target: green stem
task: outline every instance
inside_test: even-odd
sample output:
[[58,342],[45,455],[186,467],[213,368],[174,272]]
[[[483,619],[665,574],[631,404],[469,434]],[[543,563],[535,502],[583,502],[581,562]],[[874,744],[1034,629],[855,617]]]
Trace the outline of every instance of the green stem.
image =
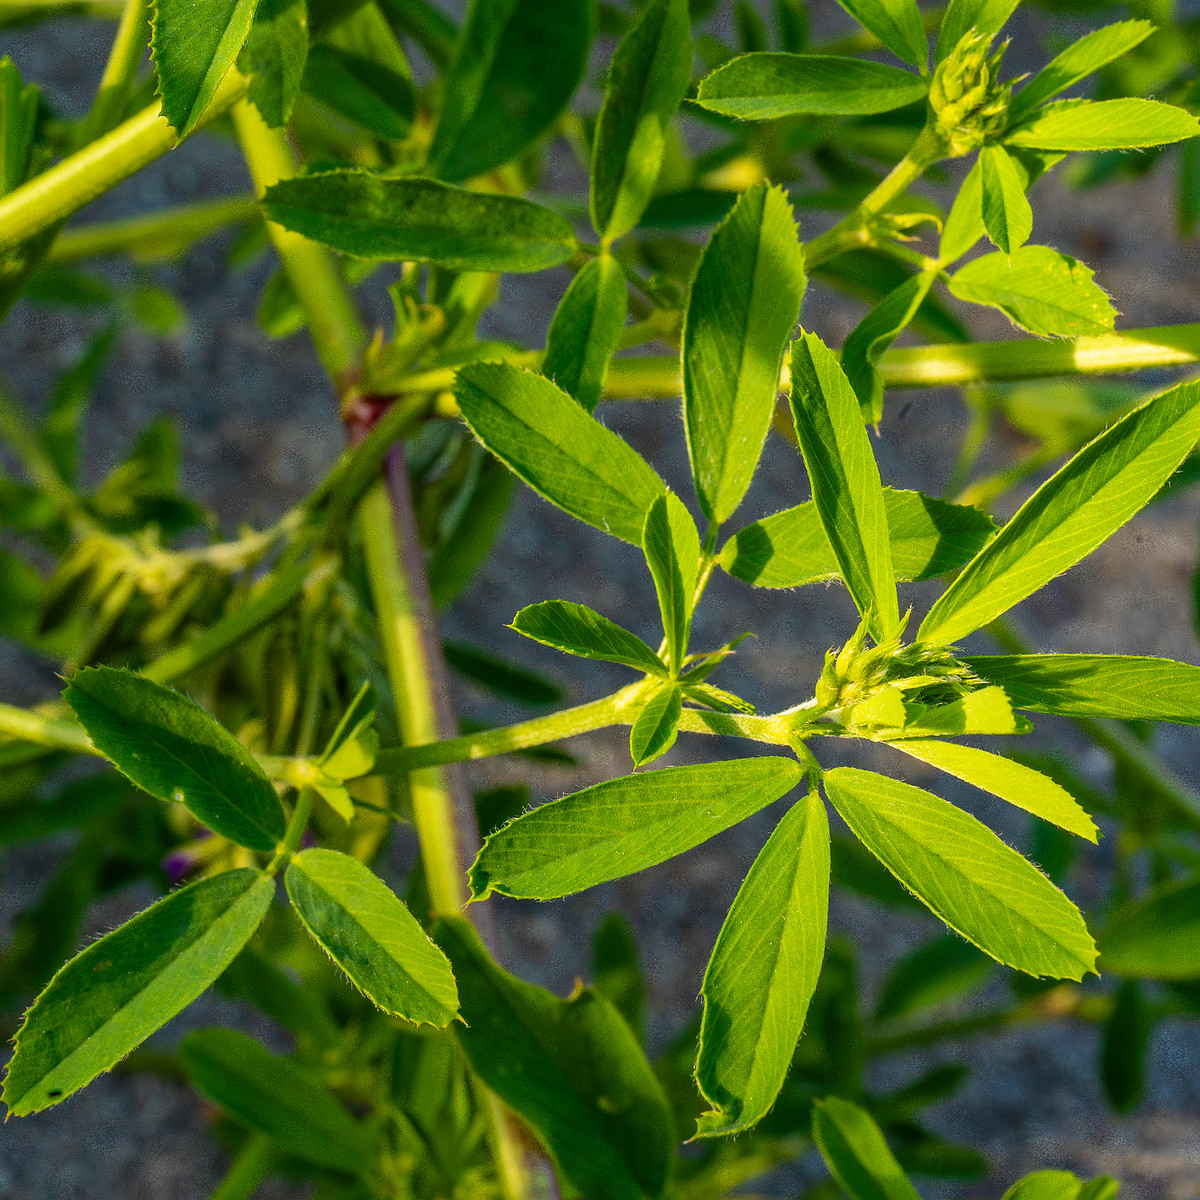
[[40,746],[99,756],[98,751],[80,725],[72,719],[43,716],[33,711],[6,704],[0,704],[0,735]]
[[317,794],[314,788],[307,786],[300,789],[282,841],[267,868],[267,873],[273,875],[279,871],[297,851],[311,815]]
[[126,0],[110,53],[93,105],[81,129],[81,144],[86,144],[107,133],[118,124],[133,88],[146,45],[149,29],[145,0]]
[[229,226],[258,219],[259,207],[256,198],[246,196],[186,205],[147,215],[107,222],[98,222],[65,230],[56,240],[46,256],[46,261],[53,263],[69,263],[96,257],[115,255],[129,255],[139,262],[171,257],[180,253],[193,243]]
[[[177,136],[156,102],[92,143],[0,199],[0,253],[8,250],[64,219],[179,144]],[[225,112],[244,94],[249,82],[233,68],[223,80],[201,120],[200,126]]]
[[[340,393],[344,392],[356,376],[367,335],[332,255],[324,247],[269,221],[268,230],[291,283],[304,310],[317,353]],[[261,197],[271,185],[296,173],[296,162],[284,133],[269,128],[251,103],[243,101],[234,105],[232,117],[257,194]]]
[[274,1159],[274,1152],[270,1140],[263,1134],[254,1134],[238,1154],[224,1178],[210,1196],[210,1200],[249,1200],[272,1170]]

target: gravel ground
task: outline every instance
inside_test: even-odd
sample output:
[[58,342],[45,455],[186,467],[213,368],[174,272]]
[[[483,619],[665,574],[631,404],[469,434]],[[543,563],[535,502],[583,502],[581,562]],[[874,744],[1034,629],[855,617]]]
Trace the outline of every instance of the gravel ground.
[[[183,431],[185,486],[217,512],[225,527],[266,522],[307,489],[339,452],[341,438],[323,376],[303,337],[268,343],[253,318],[266,267],[230,275],[211,243],[150,276],[175,291],[189,314],[185,330],[163,341],[133,330],[124,338],[97,396],[88,434],[95,474],[113,464],[149,417],[170,413]],[[1095,1077],[1096,1032],[1070,1026],[1023,1031],[938,1051],[939,1059],[970,1061],[972,1080],[929,1121],[941,1134],[981,1149],[994,1165],[989,1180],[964,1190],[969,1197],[994,1196],[1024,1171],[1050,1166],[1118,1175],[1130,1200],[1185,1200],[1200,1186],[1200,1027],[1179,1022],[1162,1026],[1153,1043],[1149,1095],[1139,1113],[1119,1120],[1108,1115]],[[586,935],[610,907],[624,910],[638,930],[650,987],[652,1043],[660,1046],[692,1011],[703,967],[724,912],[776,815],[769,811],[667,865],[571,900],[542,906],[504,901],[499,913],[506,960],[522,975],[565,993],[586,969]],[[0,1200],[197,1200],[209,1194],[223,1169],[205,1130],[205,1113],[189,1091],[151,1079],[117,1075],[103,1078],[59,1110],[0,1128]],[[447,634],[491,646],[559,678],[580,701],[619,684],[620,672],[597,663],[568,674],[564,661],[502,628],[518,607],[551,596],[582,600],[642,631],[651,631],[657,614],[636,552],[577,524],[525,492],[480,580],[447,617]],[[1158,506],[1018,612],[1022,625],[1043,648],[1165,654],[1200,663],[1188,597],[1195,561],[1200,492]],[[1175,240],[1168,176],[1163,172],[1147,183],[1080,195],[1047,180],[1035,195],[1036,238],[1085,258],[1122,310],[1124,327],[1194,319],[1199,279],[1193,249]],[[842,591],[756,592],[719,577],[697,627],[697,642],[717,644],[748,627],[757,632],[724,675],[724,681],[769,711],[809,694],[825,648],[843,641],[854,626],[852,607]],[[955,394],[931,391],[890,405],[877,446],[886,483],[940,490],[949,469],[943,454],[966,420]],[[114,216],[246,188],[236,148],[198,138],[96,204],[87,217]],[[84,22],[62,22],[35,32],[4,32],[0,47],[67,112],[83,109],[105,56],[105,31]],[[30,403],[41,401],[47,375],[73,361],[96,322],[85,314],[21,306],[0,329],[0,363],[9,384]],[[932,926],[835,897],[832,922],[860,947],[867,988]],[[660,404],[610,409],[605,418],[686,493],[686,464],[676,405]],[[538,342],[566,276],[508,281],[492,332]],[[794,452],[773,438],[744,511],[747,520],[806,498],[804,473]],[[549,797],[628,769],[621,737],[596,734],[582,750],[580,767],[538,771],[534,790]],[[3,864],[0,929],[28,902],[60,847],[9,855]],[[857,318],[815,285],[805,306],[805,324],[839,342]],[[1160,739],[1167,758],[1183,777],[1200,786],[1197,731],[1171,728]],[[1022,821],[962,789],[942,788],[1011,839],[1022,838]],[[0,658],[5,700],[32,696],[46,681],[20,660]],[[122,893],[92,916],[91,932],[109,928],[149,898]],[[935,1061],[915,1055],[880,1065],[875,1083],[899,1085]],[[217,1000],[207,1000],[160,1035],[169,1042],[186,1027],[221,1018]],[[691,740],[672,751],[676,762],[737,753],[732,746]],[[880,750],[853,760],[901,772],[916,783],[933,776]],[[476,786],[531,773],[495,760],[471,768]],[[1104,757],[1055,728],[1098,782],[1107,768]],[[816,1171],[808,1162],[778,1177],[771,1191],[788,1195]],[[1076,891],[1081,897],[1108,858],[1103,844],[1086,858]],[[480,712],[480,698],[465,690],[460,699]],[[980,333],[1003,336],[999,320]],[[962,1190],[930,1187],[931,1197]],[[929,596],[914,588],[918,609]]]

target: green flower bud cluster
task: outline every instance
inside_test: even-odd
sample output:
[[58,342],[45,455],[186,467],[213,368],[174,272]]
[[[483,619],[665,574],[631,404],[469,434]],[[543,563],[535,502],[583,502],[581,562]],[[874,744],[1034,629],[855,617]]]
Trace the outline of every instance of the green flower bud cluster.
[[935,72],[928,96],[934,124],[950,156],[961,156],[983,145],[988,139],[1001,133],[1006,126],[1011,93],[1011,83],[1000,85],[996,79],[1007,42],[989,57],[991,36],[972,30],[966,34]]

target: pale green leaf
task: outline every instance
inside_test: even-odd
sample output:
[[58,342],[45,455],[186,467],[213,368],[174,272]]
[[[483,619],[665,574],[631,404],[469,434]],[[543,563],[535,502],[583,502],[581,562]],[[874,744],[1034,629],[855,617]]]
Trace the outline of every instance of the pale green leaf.
[[950,54],[964,37],[972,31],[993,37],[1005,24],[1017,6],[1018,0],[951,0],[941,21],[936,44],[935,62],[939,64]]
[[982,162],[978,156],[961,185],[944,223],[938,251],[939,261],[944,264],[949,264],[959,259],[971,249],[985,233],[982,211]]
[[544,377],[501,363],[475,363],[459,369],[454,390],[463,416],[481,443],[538,493],[582,521],[630,543],[640,545],[646,516],[655,499],[666,490],[656,473],[629,445],[594,419],[577,402]]
[[836,768],[825,775],[826,794],[852,831],[896,877],[950,927],[1002,963],[1033,975],[1079,980],[1095,967],[1095,948],[1082,917],[1071,901],[1031,864],[970,815],[926,791],[874,773],[852,768]]
[[1102,971],[1138,978],[1177,980],[1200,978],[1200,880],[1193,877],[1159,886],[1140,898],[1117,907],[1099,938]]
[[1046,246],[1024,245],[1010,255],[998,252],[976,258],[958,270],[948,283],[951,293],[963,301],[996,307],[1020,327],[1040,336],[1074,337],[1099,335],[1113,331],[1116,314],[1105,292],[1094,281],[1092,271],[1083,264]]
[[1050,1169],[1038,1171],[1028,1174],[1011,1186],[1004,1194],[1002,1200],[1075,1200],[1079,1197],[1082,1185],[1078,1177],[1067,1171]]
[[759,52],[736,57],[716,70],[701,82],[696,102],[708,109],[729,116],[746,119],[770,119],[805,114],[830,115],[865,115],[890,111],[924,99],[927,91],[926,81],[908,71],[861,59],[826,55],[804,55],[769,52]]
[[458,981],[464,1022],[453,1025],[454,1034],[479,1079],[536,1132],[574,1194],[598,1200],[656,1200],[666,1189],[676,1140],[670,1106],[641,1048],[622,1016],[601,993],[579,987],[567,1001],[509,974],[492,961],[472,927],[459,917],[442,917],[433,934],[449,958]]
[[449,181],[458,182],[483,174],[514,159],[549,128],[568,103],[584,72],[592,36],[592,7],[588,0],[472,0],[443,82],[442,105],[429,155],[432,172]]
[[834,1178],[851,1200],[919,1200],[918,1195],[889,1148],[878,1126],[866,1111],[836,1095],[813,1102],[813,1137]]
[[1109,25],[1086,35],[1061,52],[1031,78],[1014,96],[1009,107],[1009,124],[1017,124],[1027,115],[1050,99],[1110,62],[1122,56],[1145,40],[1155,29],[1154,23],[1147,20],[1128,20]]
[[659,758],[671,748],[677,737],[679,720],[682,710],[682,688],[677,684],[667,684],[654,693],[646,703],[631,726],[630,737],[630,753],[635,767],[640,767]]
[[380,1009],[415,1023],[445,1027],[458,1013],[455,982],[445,958],[404,905],[376,874],[352,857],[333,850],[310,849],[293,856],[284,875],[288,894],[303,925],[351,980]]
[[237,58],[250,30],[257,0],[155,0],[151,13],[151,53],[157,72],[163,114],[181,139],[193,130],[226,74]]
[[969,783],[1074,834],[1094,843],[1098,841],[1098,832],[1090,816],[1066,790],[1047,776],[1022,764],[984,750],[936,739],[890,741],[890,745],[918,759]]
[[1014,715],[1011,703],[1002,688],[991,686],[972,691],[954,701],[916,712],[909,711],[900,736],[912,738],[939,737],[965,735],[994,735],[1029,732],[1030,725]]
[[267,190],[262,207],[271,221],[344,253],[366,259],[423,261],[462,271],[509,272],[537,271],[565,262],[576,249],[576,239],[568,222],[556,212],[520,197],[467,191],[427,179],[378,176],[358,167],[321,170],[281,181]]
[[2,1097],[11,1115],[25,1116],[56,1104],[107,1070],[204,992],[235,958],[265,916],[274,893],[274,881],[255,870],[242,869],[213,876],[175,891],[81,952],[60,969],[29,1010],[16,1038],[17,1049],[9,1064]]
[[679,675],[687,650],[699,571],[701,547],[698,532],[687,509],[674,493],[668,492],[656,500],[649,511],[643,533],[643,551],[655,586],[667,644],[667,665],[673,675]]
[[270,127],[277,128],[287,123],[294,102],[300,91],[308,51],[307,0],[259,0],[250,33],[239,59],[239,68],[250,77],[248,97]]
[[[928,579],[962,567],[986,545],[998,528],[988,515],[971,506],[952,504],[917,492],[883,488],[883,497],[890,537],[893,567],[897,580],[912,581]],[[841,578],[836,557],[823,528],[814,501],[768,516],[742,529],[725,543],[718,557],[719,564],[732,576],[755,586],[773,588],[791,587]]]
[[963,660],[973,672],[1005,689],[1015,707],[1029,711],[1084,717],[1108,717],[1131,720],[1164,720],[1184,724],[1200,724],[1200,667],[1163,658],[1088,654],[974,656]]
[[1001,145],[990,145],[982,148],[979,157],[981,169],[981,208],[984,225],[989,238],[1003,253],[1010,255],[1027,241],[1032,231],[1033,214],[1018,171],[1011,158]]
[[282,1152],[325,1168],[357,1175],[365,1172],[375,1160],[374,1138],[368,1126],[352,1117],[312,1070],[273,1054],[251,1036],[232,1029],[203,1029],[186,1035],[180,1045],[180,1059],[194,1088],[252,1130],[265,1135]]
[[586,606],[566,601],[557,600],[540,602],[520,610],[509,627],[527,637],[565,652],[583,657],[618,663],[646,673],[660,675],[665,673],[665,666],[655,652],[640,638]]
[[667,768],[606,781],[550,803],[520,817],[487,838],[470,872],[472,892],[477,900],[494,891],[513,896],[546,899],[570,894],[650,867],[684,852],[763,808],[793,788],[802,775],[794,758],[758,757],[733,761]]
[[1125,98],[1099,101],[1073,100],[1055,102],[1038,111],[1030,121],[1005,134],[1004,141],[1013,146],[1052,151],[1134,149],[1168,144],[1196,137],[1200,132],[1200,122],[1185,109],[1157,101],[1135,98]]
[[271,852],[283,837],[287,821],[276,791],[252,755],[207,712],[184,695],[128,671],[107,667],[88,667],[73,674],[63,695],[98,750],[137,786],[163,801],[183,803],[196,818],[215,832],[251,849]]
[[373,726],[377,703],[374,689],[369,681],[364,683],[336,727],[318,763],[323,772],[337,779],[348,779],[366,775],[373,765],[379,746],[379,737]]
[[729,518],[743,499],[760,457],[776,401],[783,355],[799,314],[805,288],[804,262],[791,206],[782,190],[759,184],[746,191],[714,233],[704,251],[690,293],[682,337],[682,371],[685,426],[694,482],[704,515],[719,524]]
[[928,62],[929,46],[920,11],[915,0],[837,0],[841,7],[865,28],[875,35],[889,49],[901,59],[916,67],[923,67]]
[[975,557],[932,607],[918,633],[919,641],[951,643],[980,628],[1085,557],[1147,504],[1200,438],[1200,383],[1180,385],[1127,414],[1083,449],[1035,492],[990,544]]
[[668,126],[689,84],[693,57],[687,0],[652,0],[616,48],[609,67],[604,96],[592,146],[590,196],[591,221],[600,237],[611,240],[621,237],[637,224],[649,201],[659,173]]
[[606,254],[588,262],[572,281],[557,308],[548,331],[542,373],[575,399],[589,412],[593,411],[601,398],[610,360],[620,341],[626,320],[627,296],[624,273],[614,258]]
[[791,407],[818,514],[848,588],[874,639],[881,642],[897,629],[899,617],[887,519],[879,473],[855,394],[833,354],[816,335],[806,333],[792,345],[791,376]]
[[784,1082],[821,968],[825,946],[830,871],[828,822],[821,798],[815,788],[786,813],[755,860],[726,917],[704,977],[702,993],[704,1003],[696,1076],[701,1093],[714,1108],[699,1118],[698,1136],[728,1135],[749,1128],[768,1112]]

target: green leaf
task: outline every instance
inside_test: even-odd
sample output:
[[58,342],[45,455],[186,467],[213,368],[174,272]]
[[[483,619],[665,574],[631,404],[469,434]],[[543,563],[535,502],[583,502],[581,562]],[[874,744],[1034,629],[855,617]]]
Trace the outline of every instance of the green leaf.
[[858,397],[864,420],[876,426],[882,417],[884,398],[884,384],[877,367],[881,357],[899,335],[913,320],[929,293],[935,278],[934,273],[922,272],[907,279],[872,308],[846,339],[841,353],[841,367]]
[[1027,115],[1050,99],[1108,63],[1122,56],[1145,40],[1155,29],[1154,23],[1147,20],[1127,20],[1107,26],[1087,34],[1060,53],[1030,79],[1013,97],[1009,107],[1009,124],[1017,124]]
[[658,655],[640,638],[584,605],[558,600],[542,602],[528,606],[517,613],[510,627],[525,636],[569,654],[618,663],[649,674],[662,675],[666,669]]
[[1008,734],[1029,732],[1030,724],[1015,717],[1011,704],[1002,688],[991,686],[972,691],[952,702],[939,705],[915,712],[908,710],[901,735],[911,738],[943,737],[973,734]]
[[456,1024],[453,1031],[475,1071],[489,1088],[532,1127],[575,1192],[597,1200],[641,1200],[660,1196],[666,1187],[675,1140],[672,1118],[665,1095],[627,1023],[605,997],[590,989],[578,989],[566,1002],[505,972],[490,959],[473,929],[459,917],[442,917],[434,935],[448,956],[458,981],[465,1024]]
[[614,258],[606,254],[588,262],[572,281],[557,308],[548,331],[542,373],[575,399],[590,413],[600,401],[610,360],[620,341],[626,321],[627,295],[624,273]]
[[311,1070],[271,1053],[255,1039],[234,1029],[198,1029],[182,1038],[179,1056],[192,1084],[203,1095],[250,1128],[266,1136],[282,1152],[318,1166],[357,1175],[367,1172],[376,1159],[374,1139],[367,1125],[354,1119]]
[[814,1101],[813,1137],[821,1154],[835,1179],[851,1200],[919,1200],[918,1195],[886,1143],[880,1130],[868,1113],[857,1106],[836,1096]]
[[343,253],[369,259],[427,261],[453,270],[499,272],[537,272],[568,260],[577,243],[568,221],[553,211],[517,196],[471,192],[426,179],[377,176],[361,168],[341,168],[313,172],[278,182],[266,192],[262,205],[270,220]]
[[191,132],[226,74],[237,58],[248,35],[255,12],[256,0],[156,0],[151,10],[151,53],[157,72],[163,114],[181,140]]
[[918,639],[935,643],[952,643],[983,626],[1085,557],[1143,507],[1193,448],[1200,433],[1200,384],[1190,383],[1176,387],[1133,410],[1082,449],[1028,499],[992,542],[973,559],[933,606],[918,631]]
[[983,678],[1004,688],[1015,707],[1029,711],[1085,717],[1109,717],[1133,720],[1164,720],[1184,724],[1200,724],[1200,667],[1163,658],[1077,654],[973,656],[963,660],[969,668]]
[[660,757],[671,748],[677,737],[679,721],[682,709],[682,688],[677,684],[669,684],[662,687],[651,696],[631,726],[630,739],[630,753],[635,767],[639,767]]
[[575,400],[542,376],[501,363],[474,363],[459,369],[454,391],[464,418],[482,444],[539,494],[580,520],[625,541],[640,546],[646,516],[655,499],[666,489],[655,472],[629,445],[590,416]]
[[1042,1170],[1027,1175],[1018,1181],[1005,1192],[1002,1200],[1078,1200],[1081,1188],[1081,1181],[1070,1172],[1061,1170]]
[[698,532],[687,509],[674,493],[668,492],[655,500],[648,512],[643,532],[642,547],[655,586],[666,639],[668,668],[674,677],[681,671],[687,651],[699,571],[701,548]]
[[960,996],[978,987],[994,968],[993,962],[970,943],[953,934],[945,934],[923,944],[896,963],[881,985],[875,1012],[876,1020],[902,1017]]
[[1136,978],[1179,980],[1200,978],[1200,880],[1192,878],[1160,886],[1139,899],[1118,906],[1099,939],[1102,970]]
[[811,484],[815,506],[848,588],[876,643],[884,640],[897,629],[899,618],[887,519],[879,473],[863,422],[858,400],[833,354],[816,335],[806,333],[792,345],[790,401],[800,445]]
[[494,891],[505,895],[546,899],[567,895],[641,870],[672,858],[753,814],[791,790],[802,776],[796,760],[780,757],[757,757],[733,761],[667,768],[606,781],[550,803],[519,818],[487,838],[469,874],[474,897],[479,900]]
[[865,115],[890,111],[924,99],[928,88],[924,80],[908,71],[856,58],[765,52],[743,55],[723,65],[701,82],[696,102],[704,107],[727,116],[745,119],[770,119],[803,114],[834,115]]
[[644,1031],[645,987],[634,931],[626,918],[614,911],[607,914],[592,938],[590,963],[596,989],[609,1000],[625,1020],[640,1042]]
[[[897,580],[910,581],[930,579],[965,566],[995,534],[997,527],[988,515],[971,506],[951,504],[918,492],[883,488],[883,497],[890,537],[893,567]],[[771,515],[744,528],[726,542],[718,557],[719,564],[733,577],[759,587],[785,588],[841,578],[836,557],[823,528],[815,503],[811,502]]]
[[759,184],[744,192],[705,247],[690,293],[682,337],[682,369],[685,427],[696,492],[705,516],[718,523],[725,521],[741,503],[756,468],[774,410],[783,355],[797,319],[805,289],[804,260],[790,203],[781,189]]
[[755,860],[726,917],[704,976],[702,992],[704,1005],[696,1070],[697,1084],[713,1110],[699,1117],[697,1136],[729,1135],[750,1128],[770,1110],[787,1074],[819,976],[825,948],[830,871],[829,828],[823,803],[815,788],[786,813]]
[[985,229],[990,239],[1003,253],[1010,255],[1027,241],[1032,231],[1033,215],[1021,178],[1013,161],[1001,145],[991,145],[982,148],[979,155],[981,192],[981,210]]
[[364,683],[337,725],[318,763],[325,773],[338,779],[351,779],[367,774],[373,765],[379,746],[379,737],[373,726],[377,704],[374,688],[369,681]]
[[240,69],[250,76],[248,98],[256,106],[267,125],[276,129],[286,125],[303,80],[308,52],[308,24],[306,0],[259,0],[249,35],[238,61]]
[[964,37],[973,30],[979,34],[994,35],[1003,27],[1017,6],[1018,0],[951,0],[942,19],[936,43],[935,62],[939,64],[950,54]]
[[309,51],[303,79],[303,90],[376,137],[385,140],[402,140],[409,132],[415,109],[415,90],[409,77],[379,62],[328,43],[316,43]]
[[838,767],[825,775],[826,794],[853,832],[897,878],[949,926],[997,960],[1029,974],[1077,980],[1094,968],[1096,949],[1076,906],[1031,864],[970,815],[924,790],[863,770]]
[[1131,149],[1168,144],[1196,137],[1200,132],[1200,122],[1184,109],[1169,104],[1145,99],[1126,98],[1099,101],[1073,100],[1055,102],[1042,109],[1027,123],[1005,134],[1004,141],[1013,146],[1052,151]]
[[557,684],[541,675],[468,644],[443,640],[442,647],[447,664],[454,672],[491,692],[533,707],[539,707],[563,701],[564,693]]
[[432,172],[454,183],[483,174],[514,159],[548,129],[563,110],[583,76],[592,37],[592,15],[589,0],[473,0],[444,80],[442,106],[429,155]]
[[961,185],[944,223],[939,246],[939,261],[944,264],[952,263],[968,252],[985,233],[982,211],[982,158],[978,156]]
[[638,223],[650,199],[660,168],[665,137],[672,117],[689,85],[693,55],[686,0],[656,0],[647,6],[615,50],[609,67],[604,97],[592,146],[590,195],[591,220],[599,236],[610,241],[622,236]]
[[1105,292],[1093,280],[1093,271],[1076,260],[1045,246],[1025,245],[1009,254],[998,252],[976,258],[958,270],[948,283],[951,293],[963,301],[996,307],[1018,326],[1039,336],[1075,337],[1099,335],[1113,331],[1116,314]]
[[915,0],[838,0],[840,6],[865,28],[875,35],[888,49],[912,66],[920,68],[927,64],[929,51],[928,38],[923,25],[922,17]]
[[1090,816],[1067,791],[1051,779],[1030,767],[980,749],[940,740],[890,740],[890,745],[912,756],[1093,843],[1098,841],[1099,834]]
[[63,695],[98,750],[137,786],[163,801],[183,803],[197,819],[219,834],[253,850],[272,851],[283,837],[286,825],[284,811],[275,790],[251,754],[207,712],[182,694],[129,672],[108,667],[90,667],[73,674]]
[[81,952],[60,969],[29,1010],[15,1040],[17,1047],[9,1066],[2,1096],[10,1115],[25,1116],[56,1104],[107,1070],[204,992],[233,960],[265,916],[274,893],[274,881],[255,870],[242,869],[213,876],[175,891]]
[[444,1027],[457,1015],[458,1005],[454,979],[445,958],[404,905],[373,871],[352,857],[333,850],[310,849],[293,856],[284,876],[288,895],[305,928],[376,1007],[415,1023]]
[[1141,985],[1134,979],[1125,979],[1117,990],[1112,1010],[1101,1030],[1100,1077],[1109,1105],[1115,1112],[1125,1114],[1137,1108],[1145,1092],[1146,1056],[1153,1023]]

